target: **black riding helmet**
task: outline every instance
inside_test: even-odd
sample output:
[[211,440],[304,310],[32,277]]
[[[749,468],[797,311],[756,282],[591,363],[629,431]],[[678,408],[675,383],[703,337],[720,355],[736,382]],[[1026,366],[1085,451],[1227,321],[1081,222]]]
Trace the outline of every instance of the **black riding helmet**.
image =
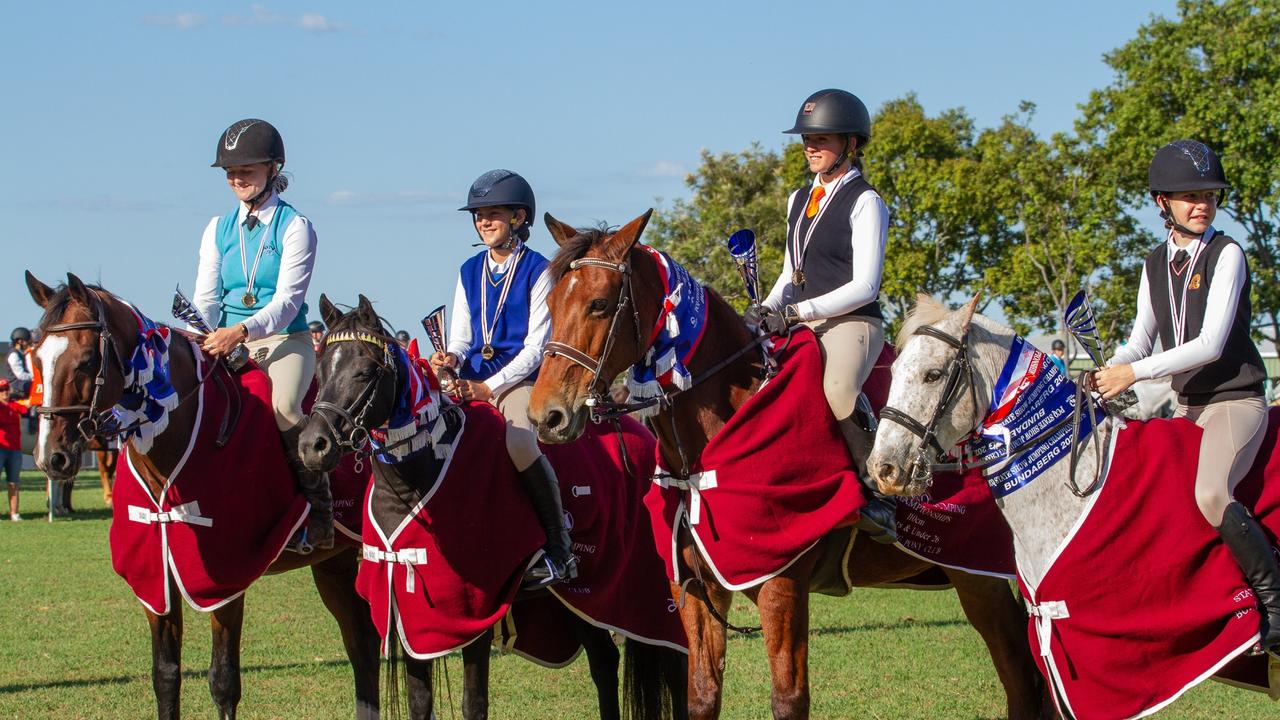
[[524,227],[532,225],[536,208],[534,193],[528,182],[519,174],[503,169],[495,169],[482,174],[471,186],[468,193],[467,204],[458,209],[462,211],[473,211],[485,207],[506,206],[514,208],[524,208],[527,212]]
[[314,333],[325,333],[325,327],[323,323],[317,320],[313,320],[308,323],[309,332]]
[[871,120],[867,107],[858,97],[846,91],[837,89],[825,89],[814,93],[805,100],[797,114],[794,126],[782,132],[786,134],[836,134],[855,135],[859,140],[859,151],[871,138]]
[[246,119],[234,123],[223,132],[218,141],[215,162],[210,166],[222,168],[268,162],[277,162],[282,166],[286,160],[283,140],[279,132],[268,122],[258,119]]
[[1153,196],[1163,193],[1229,188],[1221,163],[1215,152],[1205,144],[1192,140],[1178,140],[1165,145],[1156,152],[1149,167],[1149,189]]
[[10,341],[12,342],[23,341],[30,342],[32,338],[31,332],[26,327],[17,327],[11,332]]

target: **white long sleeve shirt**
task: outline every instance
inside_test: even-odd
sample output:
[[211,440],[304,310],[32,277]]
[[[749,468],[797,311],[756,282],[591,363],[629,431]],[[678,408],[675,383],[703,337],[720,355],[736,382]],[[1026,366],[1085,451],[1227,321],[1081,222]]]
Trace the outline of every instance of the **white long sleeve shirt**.
[[[809,321],[845,315],[875,300],[879,294],[889,222],[888,210],[882,198],[874,191],[865,192],[857,199],[849,215],[850,237],[852,252],[851,278],[848,282],[822,295],[794,304],[801,320]],[[793,302],[795,290],[790,281],[794,267],[789,241],[785,249],[782,271],[763,304],[776,312],[781,312],[785,305]],[[823,184],[819,176],[815,176],[813,186],[822,186],[827,190],[819,202],[819,208],[831,199],[837,189],[862,174],[856,169],[852,169],[829,184]],[[789,218],[795,202],[808,202],[808,193],[797,190],[788,198],[787,211]]]
[[33,380],[32,372],[27,368],[23,354],[15,350],[8,352],[7,363],[10,371],[13,377],[17,380],[28,382]]
[[[1131,364],[1136,380],[1145,380],[1190,371],[1221,358],[1237,309],[1239,296],[1247,275],[1246,258],[1238,245],[1231,243],[1222,249],[1217,260],[1207,298],[1204,319],[1199,335],[1174,347],[1152,354],[1155,339],[1159,331],[1151,296],[1148,276],[1144,267],[1138,293],[1137,316],[1128,342],[1116,351],[1109,364]],[[1196,243],[1205,246],[1215,231],[1211,227],[1205,234],[1183,248],[1174,243],[1172,233],[1166,244],[1166,262],[1170,262],[1179,249],[1184,249],[1192,256],[1196,255]]]
[[[284,231],[279,274],[272,299],[244,322],[250,341],[268,337],[284,330],[295,318],[304,302],[313,271],[317,240],[314,228],[307,218],[298,213]],[[222,296],[221,267],[224,259],[218,246],[217,226],[222,216],[215,216],[206,227],[200,245],[198,272],[192,302],[210,326],[216,328],[222,316]],[[261,224],[270,225],[279,203],[278,195],[273,192],[256,213]],[[236,225],[242,224],[248,213],[248,206],[241,202]]]
[[[546,300],[552,285],[548,272],[545,268],[531,287],[530,314],[527,333],[522,348],[504,368],[483,382],[494,396],[498,395],[525,379],[540,366],[544,347],[550,332],[550,318]],[[459,272],[453,304],[453,313],[447,350],[462,363],[470,352],[473,342],[470,308],[467,303],[462,276]],[[504,273],[514,255],[510,256],[502,263],[495,263],[486,251],[485,260],[491,274],[496,275]]]

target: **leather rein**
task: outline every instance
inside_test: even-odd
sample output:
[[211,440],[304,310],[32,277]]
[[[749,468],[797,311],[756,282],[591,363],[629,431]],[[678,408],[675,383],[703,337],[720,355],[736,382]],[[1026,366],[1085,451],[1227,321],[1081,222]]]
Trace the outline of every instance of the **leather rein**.
[[[969,345],[969,324],[959,339],[933,326],[925,325],[914,330],[913,335],[925,335],[942,341],[956,350],[948,367],[947,378],[940,399],[926,425],[910,415],[887,405],[880,411],[880,420],[887,420],[902,426],[920,439],[910,470],[912,483],[928,489],[932,484],[933,472],[963,472],[974,469],[985,470],[998,464],[1011,462],[1034,449],[1043,440],[1069,424],[1072,428],[1072,438],[1068,487],[1077,497],[1085,497],[1096,491],[1101,480],[1104,441],[1094,441],[1096,460],[1093,479],[1082,489],[1076,481],[1076,467],[1079,459],[1080,433],[1082,408],[1088,403],[1091,412],[1101,407],[1106,413],[1106,406],[1097,402],[1088,390],[1087,372],[1082,372],[1075,378],[1075,400],[1072,413],[1047,428],[1035,437],[1008,448],[1003,456],[984,461],[964,458],[964,450],[977,433],[976,429],[960,442],[960,457],[956,460],[948,460],[951,454],[938,443],[936,435],[938,425],[960,396],[961,384],[967,384],[973,407],[978,408],[974,371]],[[1108,427],[1107,438],[1112,430]]]

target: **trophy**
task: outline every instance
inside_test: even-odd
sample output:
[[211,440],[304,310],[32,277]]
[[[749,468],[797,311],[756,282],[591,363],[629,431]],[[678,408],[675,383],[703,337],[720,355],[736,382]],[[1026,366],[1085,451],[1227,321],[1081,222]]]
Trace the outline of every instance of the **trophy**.
[[[181,291],[180,286],[175,288],[171,313],[175,318],[186,323],[203,336],[213,332],[191,302]],[[250,357],[247,347],[242,343],[236,345],[223,359],[228,368],[235,372],[239,372],[247,363]]]
[[[1096,369],[1101,369],[1105,364],[1095,316],[1086,291],[1081,290],[1069,302],[1064,314],[1064,323],[1074,338],[1084,349]],[[1113,414],[1119,414],[1138,403],[1137,395],[1131,388],[1106,402],[1107,409]]]
[[742,229],[735,232],[727,239],[726,244],[744,282],[751,306],[759,306],[758,287],[758,263],[754,232],[749,229]]
[[[446,329],[446,307],[441,305],[422,318],[421,323],[433,347],[438,352],[447,353]],[[453,394],[457,375],[453,369],[442,365],[437,372],[443,390],[448,393]]]

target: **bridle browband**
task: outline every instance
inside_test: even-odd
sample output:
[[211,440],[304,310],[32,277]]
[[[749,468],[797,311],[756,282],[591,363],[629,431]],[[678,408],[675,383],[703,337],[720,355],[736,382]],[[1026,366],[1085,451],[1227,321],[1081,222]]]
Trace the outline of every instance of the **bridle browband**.
[[[389,371],[394,381],[398,387],[398,366],[391,352],[389,338],[366,332],[342,331],[327,335],[324,340],[325,347],[344,342],[356,342],[374,346],[382,350],[382,358],[373,376],[352,402],[345,408],[326,401],[317,401],[313,404],[311,416],[321,420],[337,443],[340,451],[347,452],[367,453],[370,442],[370,429],[365,425],[366,417],[372,406],[376,389],[383,376]],[[351,427],[348,434],[344,439],[334,422],[326,414],[331,413]]]
[[958,397],[961,381],[966,379],[975,411],[978,407],[972,360],[969,349],[969,327],[968,323],[959,339],[933,326],[924,325],[914,330],[913,335],[925,335],[940,340],[955,349],[956,353],[949,366],[947,379],[941,396],[927,426],[900,410],[887,406],[880,411],[880,419],[895,422],[920,438],[910,470],[910,481],[927,489],[932,485],[932,475],[936,472],[960,472],[976,469],[984,470],[997,464],[1010,462],[1035,448],[1041,439],[1049,437],[1068,424],[1072,424],[1073,432],[1070,456],[1069,489],[1078,497],[1085,497],[1096,490],[1101,479],[1102,443],[1095,440],[1096,465],[1094,479],[1082,490],[1076,482],[1075,473],[1078,458],[1082,407],[1088,402],[1092,410],[1097,404],[1087,390],[1083,372],[1077,377],[1073,412],[1020,445],[1007,448],[1003,456],[986,461],[965,460],[962,448],[959,460],[947,461],[948,451],[938,443],[936,433],[939,422]]

